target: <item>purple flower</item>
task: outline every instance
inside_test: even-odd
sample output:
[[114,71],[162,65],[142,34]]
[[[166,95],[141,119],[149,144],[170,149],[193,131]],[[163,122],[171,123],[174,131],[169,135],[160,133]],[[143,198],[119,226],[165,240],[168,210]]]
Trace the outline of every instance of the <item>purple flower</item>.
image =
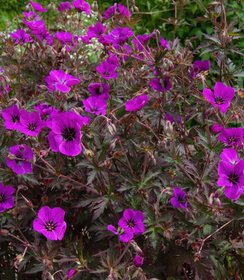
[[76,273],[76,269],[72,268],[70,269],[69,269],[66,275],[67,275],[67,279],[72,279],[72,278]]
[[47,9],[42,6],[42,5],[36,2],[32,1],[30,1],[30,3],[34,10],[36,10],[38,12],[43,13],[47,11]]
[[141,255],[136,255],[133,259],[133,264],[137,267],[141,267],[143,265],[144,261],[144,257],[140,256]]
[[213,93],[210,89],[206,88],[203,89],[203,94],[205,98],[209,103],[213,105],[213,107],[217,107],[222,113],[226,113],[234,96],[235,92],[234,88],[226,86],[221,82],[216,82],[215,86],[214,87],[214,91]]
[[142,94],[144,95],[137,96],[132,99],[128,100],[125,104],[125,107],[126,111],[135,111],[139,110],[145,106],[148,102],[148,98],[147,94]]
[[32,40],[31,36],[22,29],[18,29],[18,30],[10,34],[10,35],[14,40],[15,44],[19,44],[22,45],[26,43],[32,42]]
[[172,198],[170,200],[171,205],[175,208],[180,208],[185,209],[188,205],[187,199],[186,196],[186,192],[185,192],[179,187],[175,187],[174,189]]
[[90,38],[99,38],[103,35],[106,30],[106,26],[101,23],[102,22],[97,22],[95,25],[91,26],[90,25],[87,32],[87,36]]
[[49,92],[53,92],[56,90],[63,93],[69,93],[71,89],[71,86],[75,85],[79,83],[80,83],[80,79],[68,74],[61,70],[51,70],[49,73],[49,74],[45,79],[48,89]]
[[42,20],[36,20],[32,21],[24,21],[25,25],[29,27],[31,31],[36,37],[37,39],[41,41],[46,38],[49,34],[44,21]]
[[55,108],[54,107],[44,103],[40,103],[34,107],[37,112],[39,112],[41,118],[44,123],[48,126],[49,123],[52,117],[58,113],[60,112]]
[[19,128],[20,115],[20,111],[17,105],[14,104],[7,108],[2,110],[2,116],[4,120],[5,129],[6,128],[10,130],[14,130]]
[[0,184],[0,212],[4,212],[5,210],[10,209],[14,206],[14,198],[13,194],[15,191],[15,189],[13,187],[9,186],[4,186],[1,182]]
[[244,191],[244,160],[241,160],[235,164],[230,164],[227,162],[220,161],[218,168],[218,173],[219,177],[217,183],[218,186],[224,187],[226,197],[227,197],[232,200],[237,200]]
[[94,96],[92,96],[88,98],[84,100],[83,99],[83,104],[85,108],[85,111],[97,115],[106,115],[107,106],[106,99],[100,97]]
[[72,6],[70,2],[64,1],[66,2],[61,2],[58,8],[59,11],[62,12],[66,10],[72,10]]
[[128,232],[132,233],[136,235],[140,235],[144,233],[145,229],[144,222],[144,215],[142,211],[138,210],[134,210],[130,208],[128,208],[123,212],[123,216],[122,217],[119,221],[118,223],[119,227],[123,229],[126,233]]
[[116,235],[119,235],[119,240],[122,242],[127,242],[131,241],[134,237],[134,235],[139,235],[143,234],[145,230],[144,221],[144,213],[138,210],[134,210],[129,208],[123,212],[123,217],[119,220],[118,224],[120,228],[118,230],[112,225],[108,225],[106,229]]
[[103,17],[104,19],[108,19],[113,16],[115,15],[119,15],[124,17],[127,18],[131,17],[131,13],[130,12],[124,5],[115,3],[115,4],[111,6],[103,12]]
[[145,44],[156,34],[153,32],[149,34],[137,35],[133,40],[132,38],[132,42],[137,49],[139,51],[143,51],[145,48]]
[[47,239],[52,240],[62,240],[64,236],[67,226],[66,222],[64,221],[65,211],[61,208],[57,207],[53,208],[49,208],[48,206],[44,206],[39,210],[37,218],[34,220],[33,225],[33,229],[38,232],[44,235]]
[[171,122],[171,123],[175,123],[182,124],[182,117],[178,114],[174,113],[176,114],[168,113],[170,112],[165,112],[165,119]]
[[25,23],[29,21],[38,20],[39,20],[42,18],[34,12],[32,11],[28,12],[23,12],[23,15],[25,19],[23,19],[24,24]]
[[194,60],[193,66],[190,72],[191,77],[195,78],[197,74],[201,72],[206,71],[210,69],[210,61],[208,60],[200,61],[202,60],[196,60],[195,62]]
[[15,173],[20,175],[23,174],[31,173],[32,171],[32,166],[30,161],[31,161],[33,157],[33,153],[30,147],[27,146],[23,144],[19,145],[13,146],[12,145],[9,149],[10,154],[6,160],[6,163],[8,167],[12,169]]
[[56,35],[56,37],[62,45],[67,45],[65,44],[72,45],[73,41],[73,35],[69,32],[64,32],[60,31],[62,32],[56,32],[55,37]]
[[83,0],[74,0],[72,3],[75,8],[79,11],[84,12],[88,15],[92,14],[91,13],[91,11],[89,3],[88,3]]
[[212,132],[216,134],[220,133],[223,129],[223,126],[217,123],[216,123],[214,124],[210,127],[210,128]]
[[228,146],[234,147],[235,146],[240,147],[243,145],[244,137],[244,128],[243,128],[239,127],[241,128],[223,128],[218,137],[218,140]]
[[156,90],[160,92],[165,92],[171,89],[172,85],[169,79],[169,77],[164,77],[163,79],[155,78],[153,78],[151,79],[149,84],[151,88]]
[[49,125],[52,131],[49,133],[48,138],[49,144],[52,151],[61,153],[68,156],[77,156],[81,151],[81,130],[80,132],[82,126],[88,124],[89,119],[85,117],[81,117],[81,116],[73,112],[63,112],[55,115],[52,119]]
[[118,61],[116,57],[115,56],[111,56],[109,57],[99,65],[96,68],[96,70],[101,76],[102,77],[107,80],[116,78],[118,75],[117,71],[118,65]]
[[90,83],[88,87],[88,91],[90,92],[92,96],[96,96],[102,98],[106,100],[109,98],[109,92],[110,88],[108,84],[102,83]]
[[107,43],[111,43],[114,45],[119,45],[125,43],[128,39],[134,35],[134,33],[130,28],[126,27],[116,27],[118,28],[114,28],[109,34],[104,36],[105,42]]
[[220,155],[221,161],[225,163],[233,165],[237,164],[240,160],[238,157],[238,155],[236,151],[237,150],[235,150],[231,148],[225,148]]
[[160,44],[164,49],[169,50],[170,50],[170,48],[169,44],[167,40],[161,36],[160,35],[160,40],[159,38]]
[[40,114],[37,112],[27,112],[26,110],[22,110],[20,114],[20,119],[19,123],[18,130],[26,135],[35,137],[39,135],[45,124],[41,119]]

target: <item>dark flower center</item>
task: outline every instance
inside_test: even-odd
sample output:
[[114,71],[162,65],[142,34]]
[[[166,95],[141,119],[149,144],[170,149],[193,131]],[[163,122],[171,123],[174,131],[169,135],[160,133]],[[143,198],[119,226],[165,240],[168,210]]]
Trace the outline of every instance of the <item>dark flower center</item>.
[[219,105],[221,105],[225,102],[224,101],[222,97],[216,97],[215,99],[215,103]]
[[177,198],[178,202],[181,203],[185,203],[186,201],[185,196],[183,195],[178,195]]
[[24,158],[22,153],[17,153],[16,156],[15,160],[17,165],[21,165],[23,162]]
[[231,183],[236,184],[239,182],[239,177],[240,179],[239,175],[235,174],[236,173],[232,173],[230,174],[229,174],[228,178]]
[[133,219],[129,219],[127,222],[127,226],[132,229],[133,228],[135,227],[135,221]]
[[18,115],[13,115],[12,118],[12,122],[14,123],[19,122],[20,118]]
[[237,139],[234,137],[232,136],[228,138],[228,144],[231,144],[237,142]]
[[75,138],[76,134],[76,130],[74,128],[68,127],[69,128],[65,128],[62,133],[62,137],[67,141],[71,141]]
[[104,87],[100,86],[96,88],[95,91],[96,94],[99,95],[103,92],[103,88]]
[[0,194],[0,203],[2,203],[6,201],[6,199],[5,194],[1,193]]
[[56,223],[55,223],[52,221],[48,221],[45,225],[45,229],[48,231],[54,231],[56,228]]
[[28,125],[28,129],[31,131],[35,131],[36,127],[36,124],[34,123],[29,123]]

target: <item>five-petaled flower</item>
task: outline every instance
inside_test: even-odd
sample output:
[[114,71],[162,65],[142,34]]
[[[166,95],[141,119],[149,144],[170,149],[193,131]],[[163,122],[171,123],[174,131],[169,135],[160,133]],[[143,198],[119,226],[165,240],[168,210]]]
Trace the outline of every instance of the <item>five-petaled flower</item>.
[[234,147],[239,147],[243,146],[244,140],[244,128],[240,127],[236,128],[226,128],[222,129],[218,137],[218,140],[223,143],[227,146]]
[[15,173],[20,175],[30,173],[32,172],[32,166],[31,161],[33,157],[33,153],[30,147],[27,146],[23,144],[19,145],[11,146],[9,149],[10,154],[8,156],[6,160],[6,163],[8,167],[12,169]]
[[4,186],[1,182],[0,184],[0,212],[4,212],[6,210],[11,209],[14,205],[14,198],[13,194],[15,191],[15,189],[13,187],[9,186]]
[[19,123],[18,130],[26,135],[35,137],[38,136],[42,129],[44,128],[45,124],[42,120],[40,116],[39,112],[29,112],[25,110],[22,110],[20,114],[20,119]]
[[88,15],[92,14],[91,13],[90,7],[89,3],[88,3],[83,0],[74,0],[72,3],[75,8],[79,11],[81,12],[85,12]]
[[129,100],[125,103],[125,107],[126,111],[135,111],[139,110],[145,106],[148,102],[148,98],[147,94],[142,94],[144,95],[140,95],[133,98]]
[[103,97],[92,96],[88,98],[83,100],[83,103],[85,110],[86,111],[96,115],[106,115],[107,105],[106,99],[102,98]]
[[48,125],[52,131],[49,133],[48,138],[49,144],[52,151],[61,153],[68,156],[77,156],[82,151],[81,144],[81,129],[83,125],[87,125],[89,122],[89,117],[83,117],[73,112],[62,112],[54,115]]
[[4,124],[6,129],[10,130],[14,130],[19,128],[20,116],[20,111],[17,105],[14,104],[9,107],[2,110],[2,117],[4,120]]
[[244,160],[240,160],[235,164],[231,164],[230,162],[226,161],[221,161],[219,164],[218,169],[218,173],[219,177],[217,183],[218,186],[224,187],[224,192],[226,196],[230,199],[235,200],[239,199],[240,195],[244,193]]
[[107,225],[107,230],[108,230],[116,235],[119,235],[119,240],[122,242],[127,242],[131,241],[134,237],[134,235],[139,235],[143,234],[145,230],[144,221],[144,215],[142,211],[129,208],[123,212],[123,214],[122,218],[121,218],[118,223],[119,227],[118,231],[113,225]]
[[33,229],[38,232],[44,235],[47,239],[52,240],[62,240],[64,236],[67,226],[65,220],[64,222],[65,211],[61,208],[57,207],[53,208],[49,208],[48,206],[44,206],[39,210],[37,218],[34,220],[33,225]]
[[11,33],[10,36],[14,39],[14,43],[17,44],[23,45],[23,44],[27,43],[32,42],[32,40],[31,36],[22,29],[20,29],[16,30],[17,31]]
[[71,86],[75,85],[79,83],[80,83],[80,79],[77,78],[69,74],[68,74],[61,70],[51,70],[45,80],[46,80],[47,85],[49,93],[50,92],[54,92],[55,90],[64,93],[69,93],[71,89]]
[[234,96],[235,92],[234,88],[226,86],[221,82],[216,82],[215,86],[214,87],[214,91],[213,93],[211,89],[205,88],[203,90],[203,95],[208,102],[212,104],[212,106],[218,108],[222,113],[226,113]]
[[175,187],[173,191],[173,195],[170,200],[171,205],[175,208],[180,208],[185,209],[188,205],[187,199],[186,192],[184,191],[179,187]]

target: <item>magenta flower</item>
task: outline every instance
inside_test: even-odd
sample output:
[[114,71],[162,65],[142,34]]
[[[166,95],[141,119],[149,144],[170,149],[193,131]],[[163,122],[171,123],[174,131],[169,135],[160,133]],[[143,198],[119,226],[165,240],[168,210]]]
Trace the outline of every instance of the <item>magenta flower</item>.
[[62,12],[68,10],[72,10],[72,6],[70,2],[64,1],[66,2],[61,2],[58,8],[59,11]]
[[169,50],[170,50],[170,48],[169,44],[167,40],[161,36],[160,35],[160,40],[159,38],[160,44],[164,49]]
[[131,17],[131,13],[130,12],[124,5],[115,3],[115,4],[111,6],[103,12],[103,17],[104,19],[108,19],[113,16],[115,15],[119,15],[125,17],[125,18],[129,18]]
[[238,155],[236,151],[237,150],[235,150],[231,148],[225,148],[220,155],[220,158],[222,162],[233,165],[237,164],[240,160],[238,157]]
[[50,122],[52,117],[58,113],[60,112],[55,108],[54,107],[44,103],[40,103],[40,104],[34,106],[35,110],[38,112],[39,112],[41,118],[44,123],[44,124],[48,126],[49,122]]
[[51,70],[49,73],[49,74],[45,79],[48,89],[49,92],[54,92],[55,90],[64,93],[69,93],[71,89],[71,86],[75,85],[79,83],[80,83],[80,79],[68,74],[61,70]]
[[32,166],[31,161],[33,157],[33,153],[30,147],[27,146],[23,144],[20,145],[12,146],[9,148],[10,155],[7,157],[6,162],[7,166],[12,169],[15,173],[20,175],[30,173],[32,172]]
[[126,111],[135,111],[139,110],[145,106],[148,102],[148,98],[147,94],[142,94],[144,95],[137,96],[129,100],[125,103],[125,107]]
[[32,1],[30,1],[30,3],[34,10],[38,12],[43,13],[47,11],[47,9],[45,8],[40,4],[36,2]]
[[23,23],[27,24],[25,23],[29,21],[39,20],[42,18],[34,12],[32,11],[28,12],[23,12],[24,20],[23,18]]
[[223,143],[227,146],[231,146],[232,147],[237,146],[235,147],[240,147],[243,145],[244,139],[244,128],[240,128],[223,128],[218,137],[218,140]]
[[34,137],[38,136],[42,129],[44,128],[45,124],[41,119],[40,114],[37,112],[27,112],[26,110],[22,110],[20,114],[20,119],[18,127],[18,130],[26,135]]
[[53,208],[49,208],[48,206],[44,206],[39,210],[37,218],[34,220],[33,225],[33,229],[38,232],[44,235],[47,239],[52,240],[62,240],[64,236],[67,226],[66,222],[64,221],[65,211],[61,208],[57,207]]
[[67,279],[72,279],[72,278],[76,273],[77,272],[76,269],[72,268],[70,269],[69,269],[66,275],[67,275]]
[[126,233],[128,232],[132,233],[136,235],[140,235],[144,233],[145,229],[144,222],[144,215],[142,211],[136,210],[135,210],[128,208],[123,212],[123,216],[122,217],[119,221],[118,223],[119,227],[123,229]]
[[171,205],[175,208],[180,208],[185,209],[188,205],[186,194],[186,192],[185,192],[179,187],[175,187],[174,189],[172,198],[170,200]]
[[87,36],[90,38],[99,38],[103,35],[106,30],[106,26],[101,23],[102,22],[97,22],[95,25],[91,26],[90,25],[87,32]]
[[210,61],[208,60],[200,61],[202,60],[196,60],[195,62],[194,60],[193,66],[190,72],[191,77],[195,78],[197,74],[204,71],[208,71],[210,68]]
[[235,164],[230,164],[227,162],[220,161],[218,168],[218,173],[219,177],[217,183],[218,186],[224,187],[225,194],[229,199],[233,200],[237,200],[244,191],[244,160],[240,160]]
[[5,128],[10,129],[8,130],[13,130],[17,129],[18,131],[20,119],[20,111],[17,105],[14,104],[7,108],[2,110],[2,116],[4,120],[4,124]]
[[134,235],[139,235],[143,234],[145,230],[144,221],[144,213],[138,210],[134,210],[129,208],[123,212],[123,217],[119,220],[118,224],[120,228],[118,230],[112,225],[108,225],[106,229],[114,234],[119,236],[119,240],[122,242],[127,242],[131,241],[134,237]]
[[163,79],[155,78],[153,78],[151,79],[149,84],[151,88],[163,93],[171,89],[172,85],[169,79],[169,77],[164,77]]
[[56,32],[56,34],[55,35],[59,42],[64,46],[68,45],[70,45],[68,46],[73,45],[73,35],[69,32]]
[[221,82],[216,82],[215,86],[214,87],[214,91],[213,93],[210,89],[206,88],[203,89],[203,94],[206,100],[214,107],[218,108],[222,113],[226,113],[234,96],[235,92],[234,88],[226,86]]
[[182,124],[182,118],[179,114],[175,113],[171,114],[173,113],[165,112],[165,119],[172,123]]
[[14,205],[14,198],[13,193],[14,195],[15,189],[13,187],[9,186],[4,186],[1,182],[0,185],[0,212],[3,212],[7,210],[7,209],[11,209]]
[[141,255],[136,255],[133,259],[133,264],[137,267],[141,267],[143,265],[144,261],[144,257],[140,256]]
[[137,35],[133,40],[132,38],[132,42],[137,49],[138,51],[142,51],[146,48],[146,44],[150,41],[149,40],[156,34],[153,32],[149,34]]
[[80,132],[82,126],[88,124],[89,120],[87,117],[82,117],[76,113],[70,112],[63,112],[58,114],[54,115],[49,125],[52,131],[48,134],[48,139],[50,147],[53,152],[59,152],[65,155],[70,156],[77,156],[82,151],[81,144],[81,130]]
[[15,44],[19,44],[22,45],[26,43],[32,42],[32,40],[31,36],[22,29],[19,29],[9,35],[14,39]]
[[96,68],[96,70],[101,76],[102,77],[107,80],[116,78],[118,75],[117,71],[118,65],[118,61],[116,57],[115,56],[111,56],[109,57],[99,65]]
[[74,0],[72,3],[75,8],[79,11],[81,12],[85,12],[88,15],[92,14],[91,13],[91,11],[89,3],[88,3],[83,0]]
[[119,45],[125,43],[128,39],[134,35],[134,33],[130,28],[126,27],[116,27],[118,28],[114,28],[109,34],[104,36],[105,42],[107,43],[111,43],[114,45]]
[[213,133],[216,134],[220,133],[224,128],[223,127],[223,126],[217,123],[213,124],[210,128]]
[[90,92],[92,96],[96,96],[102,98],[106,100],[109,98],[109,92],[110,88],[108,84],[102,83],[93,83],[89,84],[88,88],[89,94]]
[[106,99],[102,98],[103,97],[92,96],[88,98],[84,100],[83,99],[83,104],[85,108],[85,111],[97,115],[106,115],[107,105]]

